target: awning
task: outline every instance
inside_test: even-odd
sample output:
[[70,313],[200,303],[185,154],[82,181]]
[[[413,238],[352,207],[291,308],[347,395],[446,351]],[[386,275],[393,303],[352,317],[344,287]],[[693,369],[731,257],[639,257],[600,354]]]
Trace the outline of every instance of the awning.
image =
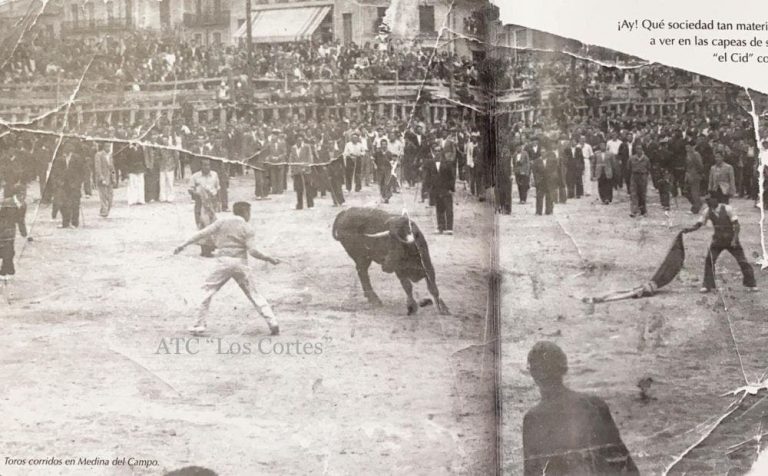
[[[262,10],[254,12],[251,17],[252,27],[252,40],[257,43],[273,43],[309,40],[313,34],[330,11],[331,6],[319,6],[317,7],[308,7]],[[244,23],[234,34],[235,39],[246,38],[247,23]]]

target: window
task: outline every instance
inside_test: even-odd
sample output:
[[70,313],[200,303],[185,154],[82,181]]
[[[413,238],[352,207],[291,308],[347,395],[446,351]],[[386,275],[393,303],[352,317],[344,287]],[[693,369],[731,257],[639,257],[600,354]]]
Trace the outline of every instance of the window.
[[342,15],[343,39],[344,44],[348,44],[352,42],[352,13],[345,13]]
[[107,1],[106,4],[107,17],[111,24],[111,21],[114,17],[114,5],[112,1]]
[[373,25],[373,31],[374,35],[379,33],[379,29],[384,20],[386,13],[388,7],[377,7],[377,17]]
[[221,43],[221,33],[215,32],[213,35],[214,44],[216,45],[220,45]]
[[434,6],[419,6],[419,24],[421,33],[435,33],[435,23]]

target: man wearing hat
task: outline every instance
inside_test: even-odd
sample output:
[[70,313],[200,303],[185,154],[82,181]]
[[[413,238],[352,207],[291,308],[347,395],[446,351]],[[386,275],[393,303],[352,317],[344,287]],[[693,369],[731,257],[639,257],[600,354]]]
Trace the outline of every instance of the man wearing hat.
[[601,475],[606,474],[638,475],[639,471],[622,439],[606,402],[599,397],[573,391],[566,386],[563,381],[568,369],[567,357],[557,344],[544,341],[535,343],[527,357],[529,373],[540,390],[541,401],[524,415],[523,423],[524,475],[529,476],[547,474]]

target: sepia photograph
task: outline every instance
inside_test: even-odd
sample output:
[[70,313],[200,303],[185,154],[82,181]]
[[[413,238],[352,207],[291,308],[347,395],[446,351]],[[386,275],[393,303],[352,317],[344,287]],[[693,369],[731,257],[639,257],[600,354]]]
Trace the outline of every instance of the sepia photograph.
[[2,364],[0,470],[2,475],[97,474],[239,475],[276,474],[491,474],[496,465],[495,360],[489,286],[494,215],[484,183],[489,182],[487,118],[488,91],[481,84],[480,66],[485,57],[484,19],[490,4],[479,2],[302,1],[136,0],[81,1],[3,0],[0,6],[2,39],[0,77],[0,181],[2,185]]
[[765,317],[768,313],[765,285],[765,210],[768,200],[765,184],[768,140],[763,141],[766,123],[766,96],[706,77],[516,25],[505,25],[496,32],[495,55],[506,64],[496,99],[498,246],[501,279],[500,342],[503,474],[748,474],[762,446],[766,410]]
[[473,475],[768,474],[765,447],[768,373],[765,361],[768,179],[768,96],[738,84],[506,21],[510,0],[15,0],[0,0],[0,325],[0,475],[155,475],[170,476],[350,474]]

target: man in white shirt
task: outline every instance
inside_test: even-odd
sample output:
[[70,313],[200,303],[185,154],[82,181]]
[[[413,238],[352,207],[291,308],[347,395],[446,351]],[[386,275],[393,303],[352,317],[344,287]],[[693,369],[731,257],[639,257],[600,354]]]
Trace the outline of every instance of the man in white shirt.
[[213,239],[218,250],[217,266],[208,278],[204,286],[205,297],[199,309],[197,322],[190,330],[194,335],[206,331],[206,319],[212,298],[230,279],[234,279],[248,299],[267,322],[272,335],[279,335],[279,326],[273,311],[267,300],[256,289],[251,271],[248,265],[248,256],[277,265],[280,261],[263,254],[256,249],[254,229],[248,224],[250,217],[250,204],[246,202],[238,202],[233,205],[234,216],[219,219],[199,231],[174,250],[174,254],[179,254],[187,245]]
[[594,152],[590,144],[586,142],[585,136],[581,135],[579,139],[579,145],[581,149],[584,160],[584,168],[582,182],[584,185],[584,194],[591,197],[594,186],[594,184],[591,179],[592,161],[592,157],[594,156]]
[[350,141],[346,143],[343,154],[345,173],[345,179],[347,191],[350,192],[352,188],[352,181],[354,177],[355,191],[359,192],[362,187],[362,174],[363,160],[367,152],[367,147],[360,139],[359,133],[355,131],[351,135]]
[[619,151],[622,141],[618,139],[618,136],[616,132],[611,132],[609,136],[611,138],[606,142],[607,151],[615,156],[618,156]]

